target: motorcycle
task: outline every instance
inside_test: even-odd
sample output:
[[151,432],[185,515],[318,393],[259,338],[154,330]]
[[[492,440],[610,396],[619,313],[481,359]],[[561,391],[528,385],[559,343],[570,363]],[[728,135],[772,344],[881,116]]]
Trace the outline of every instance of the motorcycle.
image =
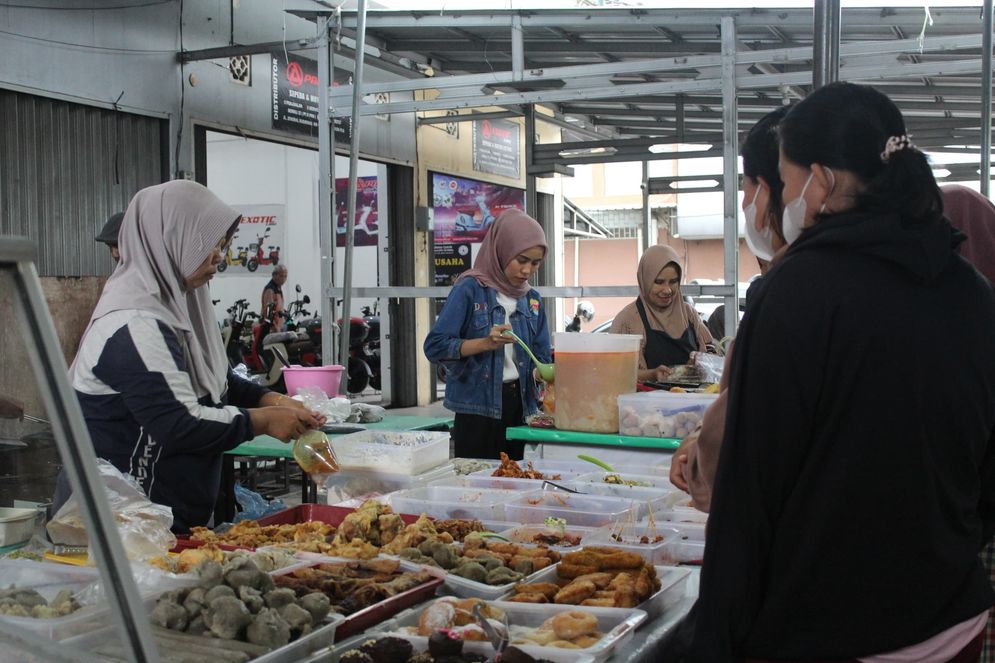
[[240,299],[227,309],[228,316],[225,320],[222,329],[222,338],[229,363],[233,368],[244,361],[244,346],[247,339],[242,338],[247,334],[246,323],[258,317],[255,313],[248,311],[248,300]]
[[317,352],[305,333],[297,331],[274,332],[274,305],[269,305],[259,323],[253,326],[251,349],[244,358],[246,364],[254,373],[263,374],[259,384],[286,394],[286,388],[283,376],[284,365],[298,365],[307,366],[318,365],[313,362]]
[[299,284],[295,286],[296,297],[294,301],[290,303],[285,312],[287,322],[285,330],[297,332],[299,337],[302,332],[313,347],[313,352],[305,353],[301,360],[310,365],[321,365],[322,330],[320,316],[314,315],[308,310],[303,307],[311,302],[308,295],[301,296],[302,290]]
[[280,247],[276,247],[270,246],[268,254],[264,253],[263,244],[269,235],[270,229],[268,226],[262,236],[257,237],[257,242],[249,244],[249,252],[252,256],[246,264],[248,271],[255,272],[260,265],[271,265],[276,266],[279,262]]
[[[350,394],[359,394],[369,385],[379,390],[382,385],[380,370],[380,319],[378,313],[368,307],[363,307],[363,317],[353,316],[349,318],[350,331],[349,342],[349,356],[347,368],[347,389]],[[340,318],[337,322],[340,329],[343,322]]]

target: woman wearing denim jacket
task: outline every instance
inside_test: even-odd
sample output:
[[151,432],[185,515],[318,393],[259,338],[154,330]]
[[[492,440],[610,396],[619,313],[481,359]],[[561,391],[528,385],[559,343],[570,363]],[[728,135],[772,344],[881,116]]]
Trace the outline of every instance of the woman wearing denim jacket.
[[473,267],[458,279],[424,344],[425,355],[432,363],[442,363],[446,369],[446,387],[445,406],[456,413],[453,434],[456,457],[498,458],[502,450],[515,460],[523,458],[524,442],[505,440],[506,427],[522,425],[525,417],[538,411],[536,392],[529,356],[503,332],[510,329],[530,347],[539,360],[550,361],[551,349],[547,324],[539,293],[529,286],[528,280],[542,262],[547,250],[544,232],[537,222],[520,210],[510,209],[501,213],[484,238]]

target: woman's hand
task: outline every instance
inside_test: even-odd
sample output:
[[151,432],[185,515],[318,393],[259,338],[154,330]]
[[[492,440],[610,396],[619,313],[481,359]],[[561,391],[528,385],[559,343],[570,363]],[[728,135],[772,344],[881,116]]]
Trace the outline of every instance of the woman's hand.
[[326,422],[326,417],[320,413],[310,409],[301,401],[276,392],[269,392],[260,399],[259,407],[282,407],[295,408],[312,414],[318,419],[318,426],[323,426]]
[[693,438],[690,436],[683,440],[681,444],[674,454],[672,461],[669,478],[672,484],[679,489],[685,492],[689,492],[689,486],[685,478],[684,471],[688,461],[688,446],[693,443]]
[[652,381],[657,382],[666,382],[671,372],[670,367],[663,365],[652,369],[640,369],[638,372],[638,379],[642,382]]
[[504,334],[504,332],[512,329],[511,325],[505,324],[503,325],[495,325],[491,327],[486,337],[465,340],[460,347],[460,354],[464,357],[483,353],[498,350],[511,343],[515,342],[513,338]]
[[249,410],[255,434],[267,434],[284,442],[288,442],[301,436],[306,432],[320,427],[324,418],[304,408],[284,406],[273,406]]

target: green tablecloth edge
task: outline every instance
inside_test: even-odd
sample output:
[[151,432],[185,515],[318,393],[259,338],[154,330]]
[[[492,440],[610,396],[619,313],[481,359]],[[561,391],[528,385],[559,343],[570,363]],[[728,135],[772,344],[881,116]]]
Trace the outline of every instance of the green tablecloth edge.
[[628,436],[616,434],[603,434],[556,430],[523,426],[507,428],[506,439],[513,440],[519,440],[535,443],[561,443],[584,444],[596,446],[608,446],[671,450],[676,450],[681,443],[681,439],[673,438],[655,438]]

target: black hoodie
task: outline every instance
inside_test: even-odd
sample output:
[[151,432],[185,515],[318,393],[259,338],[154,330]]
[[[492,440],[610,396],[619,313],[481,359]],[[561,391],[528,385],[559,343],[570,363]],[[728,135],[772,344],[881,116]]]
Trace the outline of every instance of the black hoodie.
[[689,616],[658,649],[658,660],[718,663],[747,657],[783,660],[851,659],[888,652],[919,643],[990,608],[995,598],[977,554],[995,531],[995,299],[992,286],[953,250],[961,238],[945,221],[907,229],[897,217],[844,214],[827,218],[805,232],[759,288],[739,332],[732,368],[726,430],[713,494],[699,599]]

